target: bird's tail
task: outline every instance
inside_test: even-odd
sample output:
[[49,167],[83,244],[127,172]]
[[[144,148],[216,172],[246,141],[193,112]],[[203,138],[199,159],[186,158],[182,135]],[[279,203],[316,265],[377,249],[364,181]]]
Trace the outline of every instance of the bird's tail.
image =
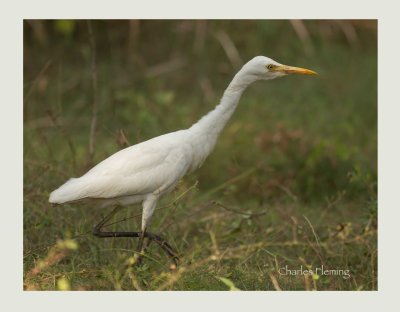
[[80,180],[82,180],[79,178],[71,178],[65,183],[57,189],[53,191],[50,195],[49,200],[50,203],[58,204],[62,204],[68,202],[78,200],[83,198],[82,195],[82,184]]

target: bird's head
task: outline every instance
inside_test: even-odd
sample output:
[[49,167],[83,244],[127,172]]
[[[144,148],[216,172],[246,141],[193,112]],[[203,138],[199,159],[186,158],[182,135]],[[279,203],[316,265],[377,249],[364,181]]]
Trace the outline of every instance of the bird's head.
[[246,75],[253,76],[257,80],[261,79],[266,80],[274,79],[280,77],[290,74],[315,75],[318,73],[308,69],[290,66],[281,64],[267,57],[263,56],[256,56],[243,66],[243,70]]

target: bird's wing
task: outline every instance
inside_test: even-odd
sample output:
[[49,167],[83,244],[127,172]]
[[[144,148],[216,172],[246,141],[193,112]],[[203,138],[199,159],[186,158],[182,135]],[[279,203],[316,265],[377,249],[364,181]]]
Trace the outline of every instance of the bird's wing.
[[62,203],[87,198],[114,198],[118,197],[154,193],[160,193],[171,187],[181,179],[186,173],[190,165],[190,161],[185,144],[175,140],[171,140],[165,139],[153,139],[117,152],[94,167],[80,178],[75,179],[71,179],[50,195],[50,202]]

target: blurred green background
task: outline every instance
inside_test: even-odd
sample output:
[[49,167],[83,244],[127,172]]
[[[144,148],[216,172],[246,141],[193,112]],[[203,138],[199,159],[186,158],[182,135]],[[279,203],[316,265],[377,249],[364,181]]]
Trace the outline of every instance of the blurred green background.
[[[246,290],[295,289],[327,289],[334,290],[377,289],[376,241],[377,213],[377,22],[373,20],[119,20],[96,21],[72,20],[25,20],[24,28],[24,289],[128,289],[221,290],[235,288]],[[165,133],[188,127],[216,105],[234,74],[243,64],[256,55],[265,55],[281,63],[313,69],[321,75],[317,78],[297,76],[253,84],[244,94],[237,111],[222,134],[214,152],[200,169],[182,181],[175,192],[164,200],[165,208],[156,213],[152,226],[152,232],[161,231],[184,256],[179,270],[170,270],[168,260],[157,248],[151,248],[145,265],[139,268],[127,265],[134,249],[133,240],[98,240],[86,234],[105,212],[95,207],[74,205],[51,207],[47,202],[49,193],[71,177],[80,176],[93,165],[120,149]],[[278,268],[287,265],[294,269],[322,265],[332,269],[349,269],[353,275],[348,280],[335,276],[281,276]],[[88,149],[94,104],[96,112],[95,143],[93,153]],[[117,224],[118,229],[138,229],[140,218]],[[140,212],[140,208],[126,209],[126,218]]]

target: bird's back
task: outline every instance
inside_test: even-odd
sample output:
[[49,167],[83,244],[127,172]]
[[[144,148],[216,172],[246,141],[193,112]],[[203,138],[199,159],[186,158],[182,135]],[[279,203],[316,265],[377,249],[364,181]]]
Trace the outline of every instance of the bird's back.
[[183,130],[163,135],[124,149],[112,155],[101,162],[79,178],[72,178],[56,190],[51,193],[49,201],[52,203],[62,203],[79,200],[87,198],[115,198],[136,195],[145,195],[151,193],[159,193],[160,195],[179,181],[187,172],[192,160],[191,150],[190,146],[187,142],[187,137],[186,130]]

